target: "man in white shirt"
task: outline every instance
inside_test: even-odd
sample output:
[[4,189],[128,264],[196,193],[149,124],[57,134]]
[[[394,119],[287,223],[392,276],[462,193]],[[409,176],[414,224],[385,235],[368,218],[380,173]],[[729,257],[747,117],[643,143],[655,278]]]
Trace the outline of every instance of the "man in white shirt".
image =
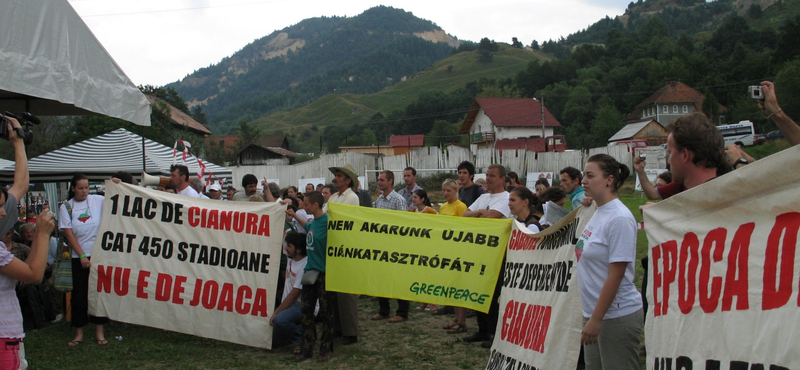
[[283,249],[287,252],[288,261],[286,271],[285,282],[281,304],[275,309],[270,320],[270,325],[274,326],[273,338],[274,348],[290,343],[299,348],[302,332],[300,294],[302,290],[302,279],[307,262],[306,241],[306,234],[292,232],[286,235],[286,245]]
[[198,197],[206,199],[211,199],[203,193],[205,186],[204,182],[200,178],[194,177],[196,178],[192,178],[190,182],[190,186],[198,193]]
[[199,197],[197,191],[192,188],[189,183],[189,171],[187,166],[183,165],[172,165],[170,169],[171,176],[170,177],[170,184],[175,186],[177,194],[182,195],[194,197]]
[[[488,192],[481,195],[469,208],[461,217],[500,218],[508,218],[511,216],[510,209],[508,205],[509,199],[509,194],[504,188],[506,172],[504,166],[497,164],[493,164],[488,167],[486,174],[486,180]],[[462,338],[467,342],[484,342],[480,345],[485,348],[491,347],[492,341],[492,337],[496,328],[499,310],[499,305],[498,301],[503,273],[501,272],[498,278],[497,284],[490,308],[489,312],[485,314],[478,312],[476,316],[479,330],[472,335]]]
[[486,174],[486,180],[488,192],[481,195],[469,208],[461,217],[499,218],[509,218],[511,214],[508,204],[509,193],[504,189],[505,173],[505,168],[501,165],[497,164],[493,164],[488,167]]

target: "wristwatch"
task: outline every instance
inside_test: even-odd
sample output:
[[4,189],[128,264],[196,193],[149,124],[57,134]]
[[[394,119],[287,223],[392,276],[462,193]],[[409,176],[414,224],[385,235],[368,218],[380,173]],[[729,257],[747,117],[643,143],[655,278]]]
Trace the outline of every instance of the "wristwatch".
[[741,164],[746,165],[750,163],[743,157],[741,157],[735,161],[733,165],[734,168],[738,168],[738,165]]

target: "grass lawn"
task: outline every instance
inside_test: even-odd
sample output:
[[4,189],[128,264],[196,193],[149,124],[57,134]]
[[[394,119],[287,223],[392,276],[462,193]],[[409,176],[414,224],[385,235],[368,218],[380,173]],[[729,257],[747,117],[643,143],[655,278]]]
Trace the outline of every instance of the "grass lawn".
[[[25,343],[30,369],[57,369],[61,370],[80,369],[339,369],[483,369],[489,360],[489,349],[480,348],[480,343],[466,343],[460,340],[466,334],[448,335],[441,327],[451,319],[452,315],[437,316],[415,309],[419,304],[412,303],[408,322],[392,325],[385,321],[370,321],[370,317],[377,312],[378,302],[363,296],[359,301],[360,334],[358,344],[343,347],[337,339],[334,343],[334,353],[328,363],[317,363],[318,343],[313,359],[298,363],[294,359],[291,346],[268,350],[233,344],[136,325],[114,322],[106,326],[105,336],[111,343],[102,347],[93,342],[94,330],[92,323],[85,327],[85,341],[76,347],[68,347],[67,342],[73,338],[73,329],[65,322],[48,326],[41,330],[27,333]],[[475,318],[468,318],[468,335],[476,330]],[[116,340],[119,335],[123,340]]]
[[[90,324],[85,329],[85,341],[77,347],[68,347],[67,342],[73,338],[73,329],[65,322],[50,325],[38,331],[28,331],[25,343],[30,369],[116,369],[375,369],[484,369],[489,358],[489,349],[482,349],[478,343],[466,343],[460,340],[465,334],[449,335],[440,327],[452,319],[452,315],[438,316],[414,309],[420,304],[413,302],[409,321],[399,324],[390,324],[385,321],[373,322],[369,318],[377,312],[377,302],[365,297],[359,300],[360,335],[358,344],[343,347],[338,340],[334,342],[334,353],[329,363],[317,363],[316,358],[299,363],[295,362],[291,346],[272,350],[266,350],[165,331],[160,329],[115,322],[106,326],[105,336],[111,342],[102,348],[94,342],[94,327]],[[620,197],[640,222],[641,216],[637,208],[647,200],[624,188]],[[640,258],[647,254],[647,241],[643,231],[639,231],[636,255]],[[644,269],[636,263],[636,283],[639,287]],[[473,333],[477,326],[474,318],[468,318],[469,334]]]

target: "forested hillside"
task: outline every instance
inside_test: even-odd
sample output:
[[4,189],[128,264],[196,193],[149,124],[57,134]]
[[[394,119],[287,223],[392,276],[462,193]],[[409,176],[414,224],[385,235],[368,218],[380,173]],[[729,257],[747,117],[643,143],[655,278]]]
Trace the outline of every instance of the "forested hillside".
[[[799,0],[780,1],[766,9],[750,6],[739,16],[743,1],[721,0],[709,3],[651,0],[632,6],[628,13],[637,15],[627,28],[618,19],[611,22],[621,26],[605,27],[609,21],[603,20],[584,31],[561,40],[543,43],[542,51],[555,51],[563,57],[548,61],[534,60],[513,79],[478,80],[451,91],[431,90],[419,94],[402,109],[376,112],[370,122],[345,129],[329,127],[323,133],[329,151],[344,143],[366,145],[385,142],[390,134],[425,133],[427,143],[458,140],[454,134],[474,96],[541,97],[544,93],[546,106],[559,119],[572,149],[606,145],[609,137],[624,125],[623,118],[640,102],[671,81],[681,81],[705,94],[707,98],[703,110],[717,122],[726,123],[748,120],[754,121],[760,133],[776,128],[760,114],[756,103],[746,96],[747,87],[766,79],[775,81],[782,106],[795,117],[800,117],[800,63],[797,46],[800,41],[800,18],[797,18]],[[650,3],[685,5],[686,9],[668,7],[653,11]],[[603,32],[605,36],[599,41],[596,36]],[[586,42],[576,46],[581,37]]]
[[432,22],[420,19],[403,10],[379,6],[351,18],[340,17],[308,19],[255,41],[219,63],[196,71],[180,81],[170,85],[190,104],[204,103],[203,109],[216,132],[225,133],[239,120],[251,121],[273,112],[305,105],[326,94],[339,93],[367,94],[376,92],[430,66],[436,61],[448,56],[458,43]]

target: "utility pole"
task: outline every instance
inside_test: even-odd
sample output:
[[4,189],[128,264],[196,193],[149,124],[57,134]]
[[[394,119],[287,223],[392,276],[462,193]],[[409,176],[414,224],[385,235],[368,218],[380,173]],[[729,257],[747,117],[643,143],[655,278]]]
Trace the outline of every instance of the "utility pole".
[[542,91],[541,102],[540,100],[541,112],[542,134],[543,140],[546,136],[545,125],[544,104],[544,91]]

